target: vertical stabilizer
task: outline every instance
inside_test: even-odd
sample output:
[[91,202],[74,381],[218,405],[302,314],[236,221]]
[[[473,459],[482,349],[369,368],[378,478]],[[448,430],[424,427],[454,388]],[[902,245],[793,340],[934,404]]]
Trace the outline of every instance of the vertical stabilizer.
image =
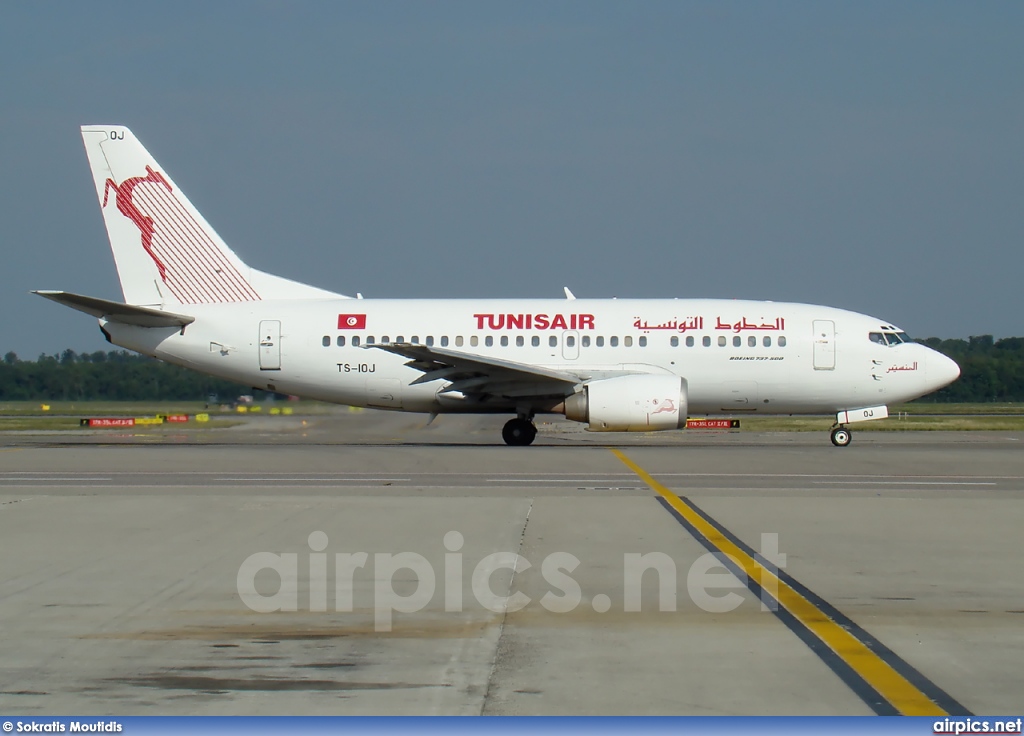
[[160,307],[177,305],[239,302],[276,299],[332,299],[349,297],[250,268],[230,249],[127,127],[114,125],[82,126],[82,134],[125,300],[128,304]]
[[128,304],[160,306],[164,305],[252,301],[262,299],[252,282],[252,270],[235,255],[130,131],[124,126],[82,126],[82,134],[125,299]]

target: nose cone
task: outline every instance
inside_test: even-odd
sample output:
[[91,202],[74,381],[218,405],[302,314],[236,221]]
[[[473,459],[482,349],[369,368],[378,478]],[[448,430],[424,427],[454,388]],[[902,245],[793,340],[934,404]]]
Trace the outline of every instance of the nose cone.
[[933,384],[933,390],[937,390],[952,383],[959,378],[961,373],[959,365],[953,360],[943,354],[933,351],[928,362],[928,376],[929,382]]

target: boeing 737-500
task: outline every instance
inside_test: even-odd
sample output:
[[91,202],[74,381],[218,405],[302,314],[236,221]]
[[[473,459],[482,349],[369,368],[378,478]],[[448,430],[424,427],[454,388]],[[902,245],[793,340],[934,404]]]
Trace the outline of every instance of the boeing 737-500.
[[904,331],[884,320],[836,308],[793,303],[704,299],[575,299],[567,288],[565,299],[357,299],[261,272],[245,264],[224,242],[126,126],[82,126],[82,135],[125,300],[125,304],[56,290],[34,293],[96,317],[108,342],[162,360],[261,389],[352,406],[426,413],[512,414],[501,435],[508,445],[531,445],[536,435],[535,415],[562,414],[596,432],[683,430],[690,415],[832,414],[831,439],[836,446],[849,445],[851,423],[886,418],[889,405],[934,392],[960,376],[956,362],[909,339]]

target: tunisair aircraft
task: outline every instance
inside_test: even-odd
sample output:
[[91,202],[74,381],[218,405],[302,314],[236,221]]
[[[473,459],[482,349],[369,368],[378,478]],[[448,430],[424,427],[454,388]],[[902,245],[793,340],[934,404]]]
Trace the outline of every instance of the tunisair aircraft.
[[956,380],[960,371],[955,361],[910,340],[904,331],[884,320],[836,308],[781,302],[698,299],[576,299],[567,288],[564,299],[358,299],[264,273],[245,264],[225,243],[126,126],[82,126],[82,134],[125,300],[125,304],[61,291],[36,291],[42,296],[98,318],[101,331],[110,343],[156,358],[261,389],[347,405],[423,413],[511,414],[501,434],[508,445],[530,445],[538,434],[532,419],[539,414],[562,414],[594,431],[617,432],[685,429],[688,415],[834,414],[830,440],[838,447],[851,443],[849,424],[888,417],[887,405],[926,395]]

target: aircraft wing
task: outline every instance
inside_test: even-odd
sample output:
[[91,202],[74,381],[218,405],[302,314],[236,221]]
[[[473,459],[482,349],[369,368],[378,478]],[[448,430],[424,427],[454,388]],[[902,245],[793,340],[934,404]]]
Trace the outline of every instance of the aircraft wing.
[[547,397],[562,397],[573,393],[574,387],[585,379],[571,373],[501,359],[469,354],[449,349],[403,343],[376,344],[372,347],[411,359],[407,365],[424,373],[412,383],[417,384],[440,380],[451,382],[441,393],[459,393],[475,397],[500,396],[508,398]]
[[194,317],[167,312],[156,309],[120,303],[67,292],[39,290],[32,292],[38,295],[95,317],[142,327],[183,327],[195,321]]

